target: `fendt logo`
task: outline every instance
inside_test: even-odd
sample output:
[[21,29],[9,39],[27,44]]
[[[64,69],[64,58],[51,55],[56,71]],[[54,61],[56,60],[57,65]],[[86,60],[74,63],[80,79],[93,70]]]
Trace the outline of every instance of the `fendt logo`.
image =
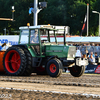
[[0,44],[6,43],[7,45],[9,43],[11,45],[15,45],[19,43],[15,41],[10,41],[7,39],[0,39]]
[[8,40],[6,39],[0,39],[0,43],[3,44],[4,43],[8,43]]

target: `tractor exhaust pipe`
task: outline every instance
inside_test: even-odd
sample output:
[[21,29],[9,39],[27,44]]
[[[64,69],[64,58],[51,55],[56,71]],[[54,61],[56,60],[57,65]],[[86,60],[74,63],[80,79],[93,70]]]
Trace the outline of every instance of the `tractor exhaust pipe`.
[[66,27],[64,27],[64,45],[66,45]]

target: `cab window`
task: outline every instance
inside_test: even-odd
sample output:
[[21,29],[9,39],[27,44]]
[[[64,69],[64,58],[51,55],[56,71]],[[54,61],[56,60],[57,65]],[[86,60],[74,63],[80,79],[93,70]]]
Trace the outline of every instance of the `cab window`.
[[21,30],[21,35],[20,40],[20,44],[24,44],[28,43],[29,30]]
[[38,33],[38,29],[34,29],[36,30],[31,30],[30,39],[30,43],[39,43],[39,38]]

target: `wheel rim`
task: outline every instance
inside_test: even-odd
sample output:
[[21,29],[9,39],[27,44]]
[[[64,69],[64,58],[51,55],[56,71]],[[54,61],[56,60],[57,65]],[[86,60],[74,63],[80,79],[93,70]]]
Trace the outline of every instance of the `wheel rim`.
[[57,69],[56,65],[55,64],[51,64],[50,67],[50,72],[55,73]]
[[72,68],[73,72],[77,72],[77,71],[73,66]]
[[9,51],[6,55],[5,60],[5,66],[8,72],[9,71],[10,73],[14,73],[18,71],[20,67],[21,61],[21,60],[20,56],[18,52],[14,50]]

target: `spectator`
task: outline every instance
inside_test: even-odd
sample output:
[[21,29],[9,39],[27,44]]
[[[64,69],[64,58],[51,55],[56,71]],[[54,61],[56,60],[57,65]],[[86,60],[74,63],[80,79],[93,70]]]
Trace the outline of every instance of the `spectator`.
[[91,54],[89,58],[89,63],[91,64],[95,64],[95,59],[92,54]]
[[86,54],[83,54],[82,58],[87,58]]
[[87,49],[85,50],[87,58],[89,58],[89,54]]
[[92,53],[94,52],[90,52],[89,58],[91,55],[94,57],[96,56]]
[[98,56],[96,51],[95,54],[95,62],[98,63]]
[[75,57],[82,57],[81,51],[78,49],[78,46],[76,52]]

